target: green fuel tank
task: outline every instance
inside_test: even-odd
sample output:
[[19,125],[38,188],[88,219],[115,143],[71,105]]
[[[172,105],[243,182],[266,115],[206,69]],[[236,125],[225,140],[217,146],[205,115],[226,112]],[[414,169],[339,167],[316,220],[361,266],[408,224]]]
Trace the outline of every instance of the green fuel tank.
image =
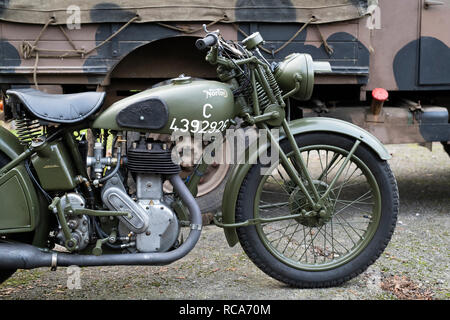
[[147,132],[167,134],[177,131],[203,134],[224,131],[229,125],[231,120],[235,118],[238,112],[231,89],[227,84],[215,81],[203,80],[193,80],[189,77],[181,77],[172,80],[170,84],[146,90],[116,102],[97,117],[93,124],[93,128]]

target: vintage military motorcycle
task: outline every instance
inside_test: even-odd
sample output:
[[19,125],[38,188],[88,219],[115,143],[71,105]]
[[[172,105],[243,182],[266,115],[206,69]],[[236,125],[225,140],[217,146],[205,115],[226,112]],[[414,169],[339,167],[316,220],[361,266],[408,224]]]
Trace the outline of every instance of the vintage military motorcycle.
[[[6,92],[5,118],[15,120],[16,133],[0,128],[0,283],[19,269],[66,266],[165,265],[182,258],[193,249],[200,237],[203,217],[195,200],[197,185],[207,166],[206,161],[198,161],[192,174],[186,180],[180,177],[180,166],[174,160],[172,152],[177,143],[155,139],[179,131],[191,134],[210,132],[223,134],[239,118],[239,128],[255,128],[265,132],[266,142],[248,145],[242,155],[247,160],[234,164],[224,191],[222,211],[215,216],[214,223],[223,228],[229,245],[240,243],[248,257],[265,273],[289,285],[299,287],[324,287],[338,285],[362,272],[377,259],[389,242],[395,226],[398,208],[398,193],[395,179],[387,162],[390,155],[379,141],[367,132],[347,122],[321,117],[288,121],[287,112],[291,99],[309,100],[314,84],[314,72],[331,67],[326,63],[315,63],[308,54],[290,54],[282,62],[269,64],[257,48],[263,41],[259,33],[254,33],[240,43],[224,40],[218,31],[209,32],[195,43],[199,50],[207,51],[206,60],[217,67],[218,81],[195,79],[184,76],[120,100],[100,112],[104,96],[103,92],[89,92],[74,94],[47,94],[34,89],[11,89]],[[257,157],[264,152],[277,156],[275,161],[264,163]],[[92,133],[92,140],[86,139],[86,128]],[[173,188],[168,191],[162,185],[169,182]]]

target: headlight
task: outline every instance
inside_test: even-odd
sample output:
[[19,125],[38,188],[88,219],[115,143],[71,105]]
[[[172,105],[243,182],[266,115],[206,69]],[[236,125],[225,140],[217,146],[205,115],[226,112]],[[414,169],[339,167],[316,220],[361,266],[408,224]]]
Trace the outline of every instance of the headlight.
[[300,76],[300,89],[292,97],[298,100],[310,100],[313,91],[314,81],[314,75],[315,71],[318,73],[326,73],[331,72],[331,68],[329,62],[313,62],[311,55],[308,54],[292,53],[285,58],[275,69],[274,74],[280,88],[286,93],[294,89],[296,82],[295,78],[297,74]]

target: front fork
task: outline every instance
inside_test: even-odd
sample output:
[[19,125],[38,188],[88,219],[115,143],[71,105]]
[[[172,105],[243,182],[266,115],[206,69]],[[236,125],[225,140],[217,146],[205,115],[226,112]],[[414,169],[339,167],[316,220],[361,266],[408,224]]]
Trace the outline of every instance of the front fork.
[[[301,155],[300,150],[285,118],[282,123],[282,127],[293,151],[294,157],[292,163],[281,148],[277,139],[272,134],[266,124],[262,124],[262,126],[266,131],[272,146],[279,155],[281,164],[292,180],[300,189],[302,191],[311,207],[317,212],[324,209],[324,201],[332,189],[355,152],[361,141],[357,139],[345,159],[339,168],[335,176],[323,194],[319,194],[317,189]],[[301,178],[301,175],[305,179],[312,192],[311,195]],[[332,164],[331,162],[325,169],[319,178],[319,180]],[[333,163],[336,159],[332,159]]]

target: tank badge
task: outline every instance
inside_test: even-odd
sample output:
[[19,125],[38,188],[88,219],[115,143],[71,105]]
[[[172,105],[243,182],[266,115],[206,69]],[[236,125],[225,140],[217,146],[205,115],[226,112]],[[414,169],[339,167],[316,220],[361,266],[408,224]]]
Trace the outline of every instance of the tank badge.
[[226,98],[228,97],[228,93],[225,89],[219,88],[217,89],[213,89],[203,90],[203,91],[206,95],[206,99],[213,97],[221,97]]

